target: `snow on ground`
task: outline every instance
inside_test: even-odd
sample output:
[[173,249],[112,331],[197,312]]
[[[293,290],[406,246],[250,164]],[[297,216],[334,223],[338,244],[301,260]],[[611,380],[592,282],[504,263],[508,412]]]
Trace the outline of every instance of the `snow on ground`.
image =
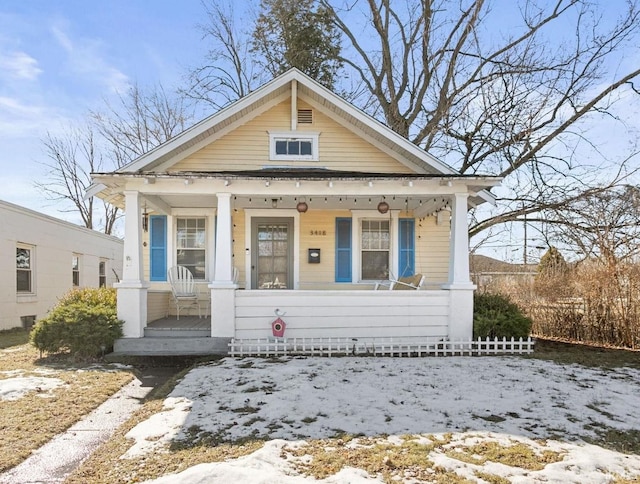
[[[599,428],[623,430],[640,429],[640,371],[628,368],[608,370],[513,357],[451,357],[447,358],[337,358],[227,359],[191,370],[171,393],[160,418],[178,424],[169,426],[164,440],[186,438],[198,430],[201,436],[230,441],[248,437],[295,440],[331,437],[341,432],[370,436],[456,432],[456,438],[466,438],[470,435],[505,435],[514,440],[548,438],[575,444],[557,442],[568,454],[562,463],[547,466],[542,473],[564,472],[563,480],[570,482],[570,476],[581,476],[576,482],[589,482],[591,474],[606,469],[630,469],[640,474],[640,457],[619,454],[581,443],[581,437],[595,437]],[[231,475],[253,465],[268,466],[277,477],[242,478],[242,482],[309,482],[304,480],[282,481],[283,470],[268,457],[272,451],[278,461],[277,441],[241,460],[212,465],[202,472],[230,472],[228,482],[235,482]],[[154,424],[147,434],[143,423],[129,434],[137,442],[129,457],[145,452],[144,440],[155,441],[163,438]],[[453,466],[461,471],[470,465],[439,456],[442,467]],[[366,482],[359,471],[347,471],[356,473],[345,480],[324,482]],[[185,477],[184,482],[204,482]],[[553,474],[540,476],[554,480]]]
[[17,400],[21,398],[29,392],[33,391],[37,391],[41,397],[47,397],[51,396],[51,391],[56,388],[65,384],[63,381],[57,378],[29,376],[26,377],[18,376],[5,379],[0,379],[0,400]]

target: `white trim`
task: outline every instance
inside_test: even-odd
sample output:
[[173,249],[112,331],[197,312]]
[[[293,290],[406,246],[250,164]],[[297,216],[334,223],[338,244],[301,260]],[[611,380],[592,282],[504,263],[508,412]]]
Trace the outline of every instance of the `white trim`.
[[[16,284],[15,289],[18,300],[27,298],[31,298],[37,294],[36,287],[36,245],[18,242],[15,245],[15,249],[24,249],[30,251],[29,260],[30,258],[30,265],[29,269],[30,273],[30,291],[18,291],[17,284],[17,260],[14,259],[14,264],[16,276]],[[14,252],[15,256],[13,257],[17,257],[17,253]]]
[[300,213],[295,209],[245,209],[245,270],[246,278],[245,289],[251,290],[252,271],[251,270],[252,218],[263,217],[276,218],[280,217],[285,218],[293,218],[294,222],[293,234],[294,238],[293,255],[293,278],[294,290],[299,289],[300,246]]
[[[171,267],[177,265],[177,222],[178,218],[205,218],[205,274],[204,279],[196,279],[197,284],[211,280],[210,276],[211,272],[213,258],[215,257],[215,213],[213,216],[209,211],[205,212],[201,209],[181,208],[172,210],[170,217],[171,223],[167,223],[167,251],[172,251],[167,254],[167,270]],[[210,253],[213,249],[214,253]]]
[[[269,145],[270,161],[319,161],[319,150],[318,145],[320,132],[292,131],[268,131],[269,137]],[[276,153],[276,140],[299,141],[310,141],[312,146],[312,155],[280,155]]]
[[389,213],[382,214],[376,210],[352,210],[352,282],[356,283],[371,282],[376,281],[362,280],[361,275],[361,223],[363,219],[374,220],[390,220],[390,237],[389,266],[390,275],[397,276],[398,272],[398,246],[397,241],[398,235],[398,221],[401,210],[390,210]]

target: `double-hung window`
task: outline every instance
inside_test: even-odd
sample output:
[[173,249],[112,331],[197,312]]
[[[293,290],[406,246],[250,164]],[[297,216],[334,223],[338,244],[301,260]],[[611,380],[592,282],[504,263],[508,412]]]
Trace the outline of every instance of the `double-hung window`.
[[73,254],[72,259],[72,281],[73,287],[79,287],[80,285],[80,256],[76,254]]
[[99,279],[99,287],[105,287],[106,285],[106,261],[100,261],[99,264],[99,275],[98,273]]
[[363,219],[361,223],[361,280],[376,280],[388,278],[389,274],[390,260],[390,224],[389,220]]
[[189,269],[195,279],[204,280],[206,277],[206,218],[186,217],[184,218],[177,218],[176,225],[176,263]]
[[16,248],[16,287],[18,293],[30,294],[34,292],[33,283],[33,260],[34,250],[33,246],[19,245]]

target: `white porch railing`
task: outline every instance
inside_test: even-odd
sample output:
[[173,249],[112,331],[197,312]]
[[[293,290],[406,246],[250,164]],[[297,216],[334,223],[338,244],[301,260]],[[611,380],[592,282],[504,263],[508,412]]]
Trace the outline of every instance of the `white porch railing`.
[[295,355],[318,356],[347,356],[351,355],[370,356],[418,357],[425,356],[463,356],[513,354],[528,354],[533,352],[535,341],[530,338],[526,339],[480,339],[468,341],[411,341],[401,338],[268,338],[263,339],[233,339],[229,344],[229,355],[233,357],[258,356],[278,356]]
[[241,340],[254,340],[272,335],[271,323],[276,317],[276,310],[286,324],[285,337],[306,339],[330,337],[335,338],[387,338],[401,336],[418,341],[437,341],[446,339],[449,332],[449,292],[444,290],[402,291],[328,290],[279,290],[265,291],[250,290],[235,292],[235,338]]

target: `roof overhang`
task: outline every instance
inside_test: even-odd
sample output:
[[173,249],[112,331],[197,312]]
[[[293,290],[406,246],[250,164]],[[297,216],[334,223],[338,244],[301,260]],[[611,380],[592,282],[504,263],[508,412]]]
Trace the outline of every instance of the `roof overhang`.
[[94,195],[124,209],[124,190],[138,191],[144,197],[188,197],[194,201],[199,197],[210,197],[201,206],[210,206],[210,199],[220,193],[230,193],[238,197],[276,197],[287,196],[304,197],[392,197],[419,199],[431,197],[446,197],[454,193],[463,192],[469,194],[469,206],[475,206],[485,202],[493,203],[496,199],[486,190],[500,183],[501,178],[484,176],[407,174],[395,175],[380,173],[364,173],[315,170],[257,170],[259,171],[208,173],[192,172],[170,173],[93,173],[95,182],[89,190]]

